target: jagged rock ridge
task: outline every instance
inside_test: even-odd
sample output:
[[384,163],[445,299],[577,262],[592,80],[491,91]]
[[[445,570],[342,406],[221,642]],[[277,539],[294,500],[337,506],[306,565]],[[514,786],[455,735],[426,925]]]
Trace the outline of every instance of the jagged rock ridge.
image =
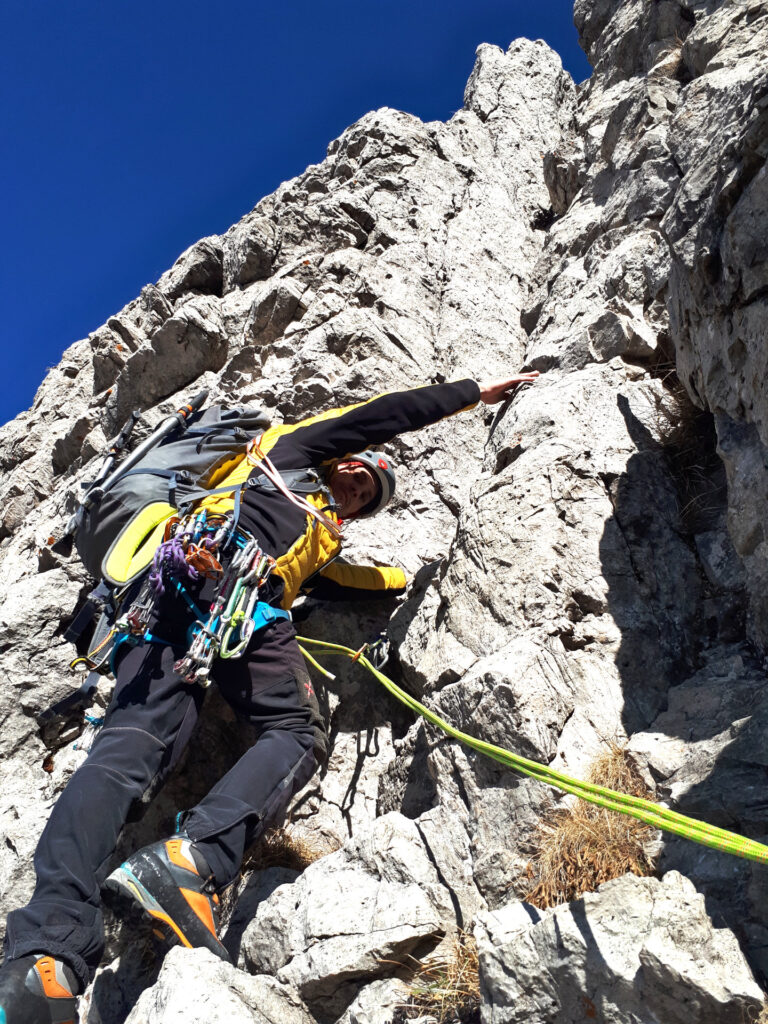
[[[461,111],[443,125],[384,109],[367,115],[330,145],[327,158],[262,201],[225,235],[202,240],[94,335],[72,346],[43,383],[32,407],[0,432],[4,595],[0,623],[6,681],[3,691],[2,893],[7,908],[32,891],[31,854],[48,808],[78,758],[65,734],[39,733],[34,716],[71,686],[63,669],[74,654],[60,634],[87,581],[81,566],[49,545],[68,517],[67,496],[133,407],[151,424],[202,383],[221,399],[260,401],[285,420],[392,388],[466,375],[485,377],[524,365],[544,371],[540,382],[502,410],[468,413],[393,445],[403,481],[394,507],[371,529],[350,529],[351,555],[388,561],[393,551],[414,580],[400,607],[311,612],[305,630],[358,645],[387,624],[397,652],[391,669],[458,727],[579,775],[605,743],[627,741],[659,794],[673,806],[765,841],[766,723],[765,496],[765,193],[768,3],[703,0],[577,0],[576,22],[596,73],[577,89],[546,45],[518,39],[507,52],[481,45]],[[660,868],[680,871],[659,882],[628,877],[534,922],[514,894],[529,855],[528,833],[560,798],[414,725],[354,671],[342,670],[326,696],[334,742],[330,765],[298,803],[293,819],[335,852],[300,874],[272,868],[248,877],[229,931],[239,971],[192,951],[171,955],[153,988],[153,967],[135,963],[116,930],[111,955],[84,1002],[88,1021],[231,1018],[385,1024],[405,995],[390,961],[424,951],[477,921],[485,1020],[583,1020],[586,997],[606,1021],[643,1021],[636,994],[645,992],[665,1022],[740,1018],[756,1009],[768,967],[765,870],[676,840],[664,841]],[[214,778],[242,737],[213,695],[195,750],[143,822],[126,830],[126,849],[155,835]]]

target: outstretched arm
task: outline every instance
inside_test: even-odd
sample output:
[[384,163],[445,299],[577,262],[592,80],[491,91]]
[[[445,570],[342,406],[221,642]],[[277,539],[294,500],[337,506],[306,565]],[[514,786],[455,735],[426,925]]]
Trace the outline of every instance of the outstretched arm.
[[480,384],[470,379],[381,394],[361,404],[327,412],[289,428],[277,427],[274,432],[279,435],[271,453],[278,466],[287,468],[309,464],[316,465],[327,460],[344,458],[367,448],[384,444],[400,434],[420,429],[465,409],[472,408],[479,401],[491,403],[500,401],[521,386],[532,382],[539,375],[535,372]]
[[465,409],[472,408],[480,400],[480,389],[474,380],[458,381],[381,394],[357,405],[329,411],[289,428],[276,428],[280,435],[274,447],[272,456],[278,466],[317,465],[328,460],[342,459],[370,447],[376,447],[389,441],[400,434],[420,429]]

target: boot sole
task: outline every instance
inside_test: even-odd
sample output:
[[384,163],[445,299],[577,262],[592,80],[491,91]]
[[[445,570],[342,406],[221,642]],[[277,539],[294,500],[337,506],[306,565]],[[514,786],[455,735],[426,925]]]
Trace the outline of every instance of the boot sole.
[[53,1024],[77,1024],[78,1016],[76,1008],[77,996],[46,995],[42,975],[38,974],[38,979],[43,985],[43,993],[34,992],[26,986],[26,978],[33,959],[30,955],[18,961],[6,961],[0,986],[0,1024],[19,1022],[30,1022],[49,1021]]
[[[198,941],[191,941],[169,911],[153,896],[142,882],[124,863],[111,873],[105,881],[105,887],[120,896],[129,900],[166,929],[165,939],[178,940],[185,948],[207,948],[221,959],[231,963],[227,950],[206,930],[204,925],[200,922]],[[175,885],[171,884],[169,894],[173,899],[175,888],[178,899],[183,899]],[[157,881],[162,882],[162,878],[158,876]]]
[[119,896],[129,900],[147,914],[167,927],[175,936],[181,944],[188,948],[193,948],[192,944],[186,937],[180,928],[172,918],[142,884],[129,869],[122,866],[111,873],[104,883],[106,887]]

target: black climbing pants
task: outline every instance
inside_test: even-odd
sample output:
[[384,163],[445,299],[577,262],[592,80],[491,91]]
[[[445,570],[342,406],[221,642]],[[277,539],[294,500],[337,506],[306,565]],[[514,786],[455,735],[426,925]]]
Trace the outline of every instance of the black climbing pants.
[[[180,680],[172,668],[180,648],[162,642],[123,648],[117,657],[115,693],[87,760],[74,774],[55,805],[35,853],[36,887],[29,905],[9,914],[5,944],[7,960],[41,951],[68,961],[85,986],[100,962],[104,940],[99,888],[109,870],[119,834],[134,803],[156,787],[174,766],[190,737],[202,705],[203,691]],[[290,621],[281,620],[255,636],[242,659],[216,660],[213,672],[215,682],[236,713],[256,727],[257,741],[201,801],[184,816],[183,828],[200,847],[219,887],[235,879],[245,850],[267,825],[280,821],[293,794],[305,785],[326,753],[325,726]],[[174,608],[169,616],[160,615],[155,630],[172,642],[178,642],[191,619]]]

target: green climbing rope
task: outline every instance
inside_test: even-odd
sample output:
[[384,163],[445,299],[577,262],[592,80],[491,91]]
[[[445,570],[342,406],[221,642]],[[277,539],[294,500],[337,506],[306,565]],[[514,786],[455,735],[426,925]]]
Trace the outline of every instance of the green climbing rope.
[[[365,647],[360,653],[344,646],[310,638],[298,637],[300,644],[311,645],[333,653],[345,655],[357,661],[372,674],[398,700],[448,735],[475,750],[525,775],[583,799],[597,806],[631,816],[651,826],[683,837],[712,848],[744,858],[768,864],[768,846],[678,813],[647,800],[573,778],[503,748],[475,738],[453,727],[402,689],[373,665],[365,655]],[[316,661],[302,649],[306,657],[323,671]]]

